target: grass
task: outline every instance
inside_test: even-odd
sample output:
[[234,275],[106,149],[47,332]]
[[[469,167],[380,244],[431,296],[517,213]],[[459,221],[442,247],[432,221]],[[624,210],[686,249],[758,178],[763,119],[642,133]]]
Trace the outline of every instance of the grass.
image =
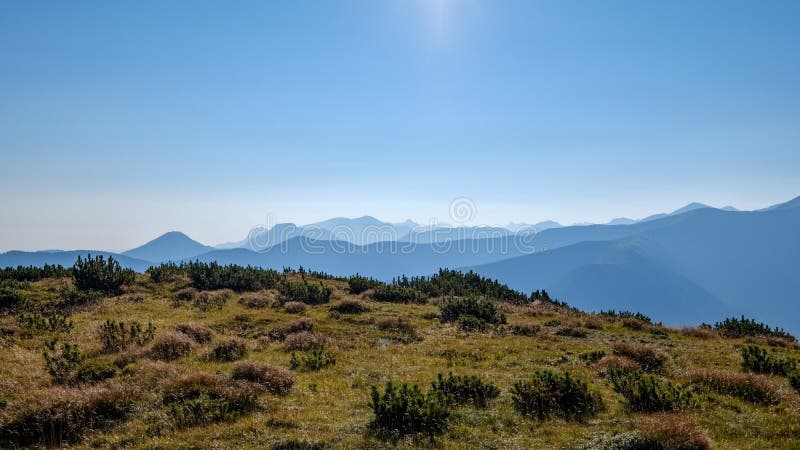
[[[667,329],[667,340],[651,334],[648,325],[636,330],[618,321],[549,305],[500,305],[509,325],[489,323],[483,332],[464,331],[457,322],[441,321],[437,298],[424,303],[377,302],[364,295],[349,294],[347,281],[320,280],[333,291],[331,304],[302,304],[296,309],[287,303],[254,300],[280,298],[276,288],[244,293],[205,294],[201,297],[226,297],[225,302],[193,302],[203,291],[176,302],[179,292],[189,287],[187,279],[175,276],[159,284],[139,274],[123,295],[106,297],[70,312],[71,330],[26,333],[12,312],[0,317],[0,437],[7,439],[1,446],[68,443],[75,448],[391,448],[435,447],[447,449],[478,448],[580,448],[596,436],[636,436],[678,445],[685,441],[700,449],[707,440],[713,448],[790,449],[800,438],[800,396],[783,376],[759,375],[782,393],[778,401],[765,404],[736,396],[745,338],[722,338],[711,333]],[[420,386],[425,392],[441,373],[475,376],[497,387],[499,395],[478,409],[468,404],[447,406],[446,427],[436,428],[433,445],[428,436],[403,438],[393,443],[368,430],[375,418],[370,395],[373,386],[383,395],[387,382]],[[546,369],[586,382],[588,391],[602,399],[604,408],[580,421],[551,418],[533,420],[514,409],[513,386]],[[678,413],[649,414],[630,411],[605,372],[628,364],[634,370],[642,364],[676,386],[702,386],[694,397],[697,406]],[[42,356],[45,343],[55,338],[77,346],[87,363],[114,365],[118,370],[103,370],[111,378],[60,386],[53,383]],[[107,320],[154,324],[154,341],[108,353],[97,333]],[[21,289],[26,300],[39,304],[57,303],[62,289],[71,287],[71,279],[33,281]],[[293,351],[297,359],[311,354],[316,347],[335,353],[336,362],[320,370],[289,370]],[[246,359],[230,361],[207,358],[217,344],[235,339],[247,345]],[[331,315],[331,306],[347,300],[363,302],[370,309],[359,314]],[[585,339],[555,334],[559,326],[590,329]],[[773,349],[780,358],[799,359],[800,353],[794,345]],[[415,333],[413,341],[391,338],[401,330]],[[725,371],[725,378],[706,374],[701,379],[698,371]],[[271,330],[283,330],[282,340],[268,337]],[[681,433],[671,433],[662,423],[672,423]],[[624,342],[635,350],[618,347]],[[307,276],[311,285],[320,281]],[[559,321],[554,328],[544,324]]]

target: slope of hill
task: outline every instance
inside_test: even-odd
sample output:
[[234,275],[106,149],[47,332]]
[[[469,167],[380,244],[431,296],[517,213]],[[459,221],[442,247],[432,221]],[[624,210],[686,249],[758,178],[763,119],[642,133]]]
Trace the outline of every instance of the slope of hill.
[[106,257],[112,256],[119,262],[122,267],[129,268],[137,271],[142,272],[152,265],[152,262],[134,258],[125,255],[109,252],[93,250],[73,250],[69,251],[40,251],[34,252],[12,251],[0,254],[0,268],[4,267],[33,266],[40,267],[46,264],[61,265],[65,267],[69,267],[73,265],[79,255],[83,257],[90,255],[98,256],[102,255]]
[[175,231],[171,231],[164,234],[154,239],[139,247],[123,252],[122,254],[129,257],[142,260],[154,262],[177,261],[190,258],[213,250],[214,249],[193,240],[183,233]]

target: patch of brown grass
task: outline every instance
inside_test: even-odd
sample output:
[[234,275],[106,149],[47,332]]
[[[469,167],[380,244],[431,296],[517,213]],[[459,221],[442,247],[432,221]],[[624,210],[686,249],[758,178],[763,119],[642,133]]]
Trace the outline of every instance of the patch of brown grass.
[[176,292],[176,299],[183,301],[192,301],[198,296],[199,292],[196,288],[191,287],[187,287]]
[[320,349],[325,347],[327,343],[327,339],[323,334],[307,331],[299,331],[301,332],[292,333],[287,335],[284,342],[284,347],[286,351],[305,351],[315,349]]
[[625,356],[611,355],[606,355],[599,360],[595,365],[595,367],[601,370],[607,370],[611,369],[632,372],[640,369],[639,363]]
[[369,305],[363,301],[357,300],[346,299],[339,302],[331,306],[330,309],[339,313],[344,314],[358,314],[367,312],[371,311]]
[[689,377],[691,381],[706,387],[720,394],[731,395],[750,402],[767,405],[777,404],[781,397],[780,388],[768,377],[751,373],[746,373],[716,370],[699,369],[690,373]]
[[239,303],[248,308],[259,309],[273,306],[274,299],[275,300],[273,296],[263,293],[258,293],[250,292],[242,295],[240,299],[239,298]]
[[634,330],[641,330],[645,327],[645,322],[635,318],[630,317],[622,318],[622,326],[629,329]]
[[613,352],[615,355],[627,357],[634,360],[641,366],[642,370],[649,371],[660,371],[667,360],[667,355],[660,351],[654,349],[645,345],[621,341],[614,343]]
[[674,413],[657,413],[643,417],[636,421],[636,427],[647,440],[657,445],[657,448],[665,450],[706,450],[711,448],[711,442],[705,431],[699,427],[695,420],[686,414]]
[[718,337],[718,335],[713,329],[704,327],[684,327],[679,330],[681,334],[685,336],[690,337],[701,339],[710,339]]
[[247,354],[247,346],[245,342],[239,339],[231,338],[219,342],[216,344],[209,355],[211,360],[222,362],[228,362],[238,360],[246,356]]
[[185,334],[198,344],[204,344],[210,342],[213,338],[214,332],[211,328],[195,323],[184,323],[176,326],[176,331]]
[[376,326],[380,329],[386,331],[393,331],[412,332],[415,330],[415,326],[413,322],[407,318],[398,316],[389,317],[378,319],[376,322]]
[[232,369],[231,378],[235,380],[242,380],[258,384],[268,392],[275,394],[282,395],[288,393],[295,381],[295,377],[292,371],[265,363],[253,361],[242,361],[235,364]]
[[151,346],[149,354],[151,358],[168,361],[180,358],[189,354],[198,345],[188,336],[181,332],[173,331],[161,335]]
[[292,313],[294,314],[303,312],[307,309],[307,305],[301,302],[290,301],[292,302],[286,302],[283,306],[284,310],[288,313]]
[[532,337],[538,335],[542,330],[542,326],[534,322],[521,322],[510,325],[510,329],[512,333],[516,335]]

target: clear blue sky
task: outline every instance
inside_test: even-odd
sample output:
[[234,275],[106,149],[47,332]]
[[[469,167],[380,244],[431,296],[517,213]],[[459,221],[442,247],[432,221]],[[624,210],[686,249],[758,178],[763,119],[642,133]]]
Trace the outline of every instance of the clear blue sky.
[[383,219],[446,220],[450,199],[469,196],[478,207],[477,222],[491,224],[552,219],[567,223],[642,216],[676,208],[691,201],[756,209],[800,194],[800,1],[592,1],[430,0],[296,1],[237,2],[3,1],[0,7],[0,248],[127,248],[174,228],[210,244],[241,238],[270,213],[282,221],[305,223],[333,216],[373,215]]

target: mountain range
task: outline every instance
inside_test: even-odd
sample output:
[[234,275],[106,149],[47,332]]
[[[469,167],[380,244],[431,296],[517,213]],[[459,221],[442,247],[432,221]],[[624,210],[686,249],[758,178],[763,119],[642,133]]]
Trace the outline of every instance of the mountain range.
[[160,262],[194,260],[275,268],[302,266],[344,277],[356,273],[387,281],[398,275],[428,275],[443,267],[471,270],[525,292],[545,288],[554,296],[584,310],[621,309],[640,311],[672,325],[710,322],[733,314],[745,314],[796,332],[800,331],[800,311],[797,294],[800,290],[797,259],[800,254],[800,197],[788,202],[755,211],[739,211],[732,208],[717,209],[695,202],[668,214],[647,217],[641,220],[615,219],[608,224],[537,227],[511,223],[508,227],[440,227],[422,228],[410,221],[392,224],[367,216],[355,219],[337,218],[305,226],[281,223],[269,229],[254,229],[245,241],[216,248],[204,245],[177,231],[170,232],[136,248],[120,253],[82,250],[27,252],[13,251],[0,254],[0,266],[56,264],[70,266],[81,253],[112,255],[124,266],[140,271]]

